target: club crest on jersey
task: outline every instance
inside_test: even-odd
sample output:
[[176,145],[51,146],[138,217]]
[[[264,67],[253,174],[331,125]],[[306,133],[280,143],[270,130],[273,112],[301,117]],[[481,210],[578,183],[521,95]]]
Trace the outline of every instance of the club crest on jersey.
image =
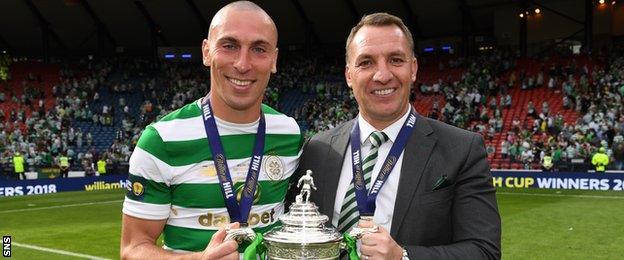
[[284,175],[284,164],[281,159],[277,156],[271,155],[267,155],[269,156],[265,156],[265,158],[263,161],[264,167],[264,171],[267,176],[270,180],[276,181],[282,179]]

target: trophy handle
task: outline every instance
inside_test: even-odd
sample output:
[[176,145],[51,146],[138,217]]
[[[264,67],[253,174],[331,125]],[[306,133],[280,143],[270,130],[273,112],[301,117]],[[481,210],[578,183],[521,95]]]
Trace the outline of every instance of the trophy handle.
[[238,228],[232,229],[228,228],[226,228],[226,234],[225,241],[231,240],[235,240],[238,244],[240,244],[246,241],[253,241],[256,237],[256,235],[251,228]]

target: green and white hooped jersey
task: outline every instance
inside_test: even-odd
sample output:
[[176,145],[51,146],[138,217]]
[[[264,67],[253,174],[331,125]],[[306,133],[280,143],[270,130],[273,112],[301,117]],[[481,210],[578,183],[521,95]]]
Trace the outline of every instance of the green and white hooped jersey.
[[[167,219],[164,235],[165,248],[184,251],[199,251],[204,250],[212,235],[222,226],[229,223],[229,218],[214,165],[202,118],[201,105],[198,100],[170,113],[159,121],[150,125],[144,130],[130,159],[129,174],[131,188],[127,194],[123,206],[123,214],[143,219],[158,220]],[[302,148],[303,137],[295,120],[265,105],[262,106],[266,122],[265,148],[254,201],[248,220],[249,225],[257,232],[264,233],[278,224],[278,218],[284,211],[284,201],[290,178],[297,167]],[[246,178],[257,131],[258,122],[247,124],[233,124],[217,119],[217,125],[233,183],[239,197]]]

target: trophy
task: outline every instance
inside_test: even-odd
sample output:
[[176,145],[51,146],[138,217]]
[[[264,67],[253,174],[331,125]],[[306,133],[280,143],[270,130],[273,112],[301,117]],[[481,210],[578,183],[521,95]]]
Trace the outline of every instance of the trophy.
[[[267,249],[266,255],[267,259],[283,260],[290,259],[338,259],[340,255],[341,250],[346,250],[346,244],[343,240],[343,236],[333,227],[328,227],[324,224],[329,220],[328,216],[320,214],[317,207],[314,203],[309,201],[311,193],[311,189],[316,189],[311,175],[313,171],[307,170],[305,175],[299,179],[297,187],[303,185],[300,192],[296,197],[296,201],[290,207],[290,211],[279,218],[283,225],[265,233],[263,242]],[[227,234],[228,239],[234,239],[239,243],[245,240],[252,240],[256,236],[248,230],[230,229]],[[371,228],[354,228],[349,234],[358,240],[364,234],[377,232],[377,227]]]

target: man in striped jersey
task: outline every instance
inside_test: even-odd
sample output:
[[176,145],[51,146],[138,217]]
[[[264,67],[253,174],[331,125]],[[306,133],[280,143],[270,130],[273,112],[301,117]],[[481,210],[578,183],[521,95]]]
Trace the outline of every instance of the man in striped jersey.
[[[130,159],[129,178],[131,186],[124,202],[121,247],[121,258],[164,258],[239,259],[238,246],[234,241],[225,241],[225,226],[238,227],[238,222],[262,233],[274,227],[284,210],[283,204],[289,180],[297,166],[301,152],[302,136],[296,121],[261,103],[271,74],[276,72],[277,47],[277,31],[274,22],[261,8],[250,2],[234,2],[219,10],[212,20],[207,38],[202,45],[204,65],[210,68],[211,91],[208,95],[173,112],[144,130]],[[161,233],[165,239],[162,249],[155,242]]]

